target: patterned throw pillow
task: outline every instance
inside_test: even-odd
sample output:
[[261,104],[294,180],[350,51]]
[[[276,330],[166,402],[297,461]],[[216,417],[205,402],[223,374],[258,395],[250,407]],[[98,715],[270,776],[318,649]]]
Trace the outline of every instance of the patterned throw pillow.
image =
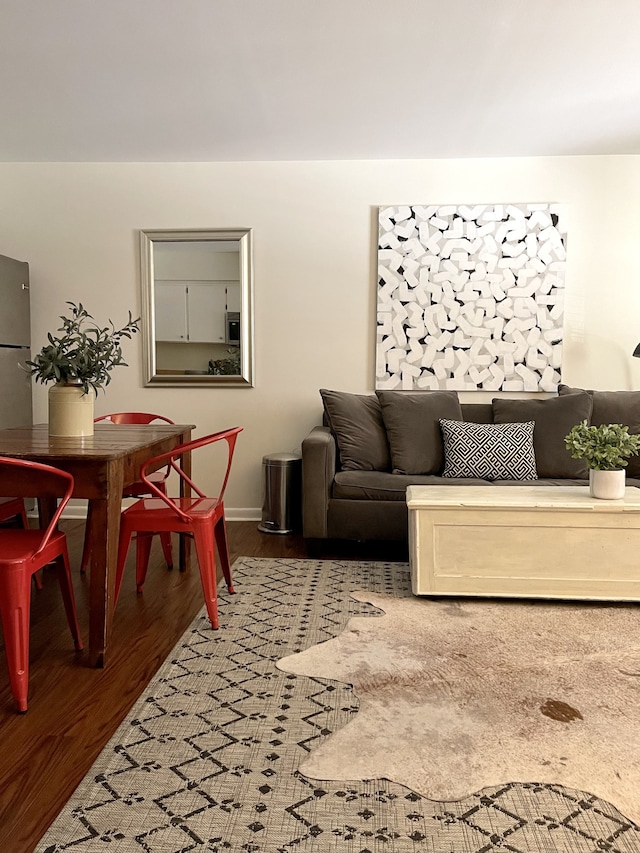
[[443,435],[445,466],[442,476],[452,478],[480,478],[488,480],[533,480],[538,478],[533,442],[534,422],[495,424],[483,424],[441,419],[440,423]]

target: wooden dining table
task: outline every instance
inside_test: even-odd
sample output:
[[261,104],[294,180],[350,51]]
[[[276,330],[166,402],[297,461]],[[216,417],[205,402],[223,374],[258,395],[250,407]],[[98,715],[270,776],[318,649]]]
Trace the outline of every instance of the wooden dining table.
[[[89,664],[103,668],[107,661],[107,650],[113,624],[115,579],[123,488],[138,480],[141,465],[156,456],[171,450],[190,439],[194,425],[177,424],[119,425],[105,422],[95,424],[94,435],[80,438],[48,436],[48,424],[44,424],[0,430],[0,455],[29,460],[51,465],[71,473],[75,482],[73,496],[89,500],[91,507],[91,562],[89,578]],[[4,479],[0,486],[0,496],[34,497],[17,474],[14,480]],[[55,508],[50,500],[39,499],[41,524],[49,519]],[[184,569],[188,552],[181,536],[180,553],[180,567]],[[190,475],[190,457],[182,459],[185,470]]]

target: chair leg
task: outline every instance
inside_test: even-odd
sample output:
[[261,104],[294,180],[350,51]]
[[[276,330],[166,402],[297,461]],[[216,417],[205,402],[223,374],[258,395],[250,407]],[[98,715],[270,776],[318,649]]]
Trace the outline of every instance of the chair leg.
[[[24,530],[29,529],[29,525],[24,502],[22,502],[21,511],[16,517],[16,519]],[[42,590],[43,586],[42,578],[45,570],[41,570],[33,574],[33,579],[37,590]]]
[[[173,570],[173,562],[172,547],[171,534],[168,532],[160,532],[160,539],[166,563],[169,570]],[[163,481],[158,487],[160,491],[166,495],[167,494],[166,487],[166,483]]]
[[164,532],[159,534],[166,563],[169,570],[173,570],[172,542],[171,534],[167,532]]
[[63,552],[56,561],[57,573],[68,623],[70,628],[76,650],[79,651],[83,649],[83,645],[78,622],[68,552],[65,544]]
[[18,713],[27,712],[29,664],[30,595],[31,587],[31,576],[24,571],[20,572],[0,572],[0,615],[3,629],[8,670],[12,692],[16,702]]
[[215,545],[213,531],[209,525],[196,525],[193,531],[195,546],[205,603],[210,622],[213,629],[219,628],[216,580]]
[[141,594],[146,577],[151,548],[154,532],[144,532],[138,531],[136,538],[136,582],[137,592]]
[[229,593],[233,594],[235,592],[232,581],[231,570],[226,531],[226,525],[224,515],[217,521],[215,528],[215,537],[222,570]]

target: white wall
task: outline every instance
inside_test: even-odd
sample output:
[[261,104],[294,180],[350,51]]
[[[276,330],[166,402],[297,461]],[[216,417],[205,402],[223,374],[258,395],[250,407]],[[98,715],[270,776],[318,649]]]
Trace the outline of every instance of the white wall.
[[[563,378],[568,384],[607,389],[640,387],[640,360],[629,355],[640,339],[640,156],[424,161],[297,162],[196,164],[0,164],[0,253],[29,261],[32,281],[32,345],[37,352],[68,301],[82,301],[100,322],[111,317],[117,325],[125,321],[128,309],[140,314],[138,229],[252,227],[255,276],[255,388],[142,388],[142,342],[135,341],[125,350],[130,367],[115,370],[105,396],[99,396],[96,411],[138,410],[159,411],[178,421],[197,424],[196,436],[235,424],[244,425],[226,503],[231,517],[253,517],[259,512],[262,455],[273,452],[297,450],[308,429],[321,418],[319,387],[371,393],[374,383],[377,206],[405,203],[562,202],[569,206],[567,301]],[[34,386],[35,422],[46,421],[46,387]]]

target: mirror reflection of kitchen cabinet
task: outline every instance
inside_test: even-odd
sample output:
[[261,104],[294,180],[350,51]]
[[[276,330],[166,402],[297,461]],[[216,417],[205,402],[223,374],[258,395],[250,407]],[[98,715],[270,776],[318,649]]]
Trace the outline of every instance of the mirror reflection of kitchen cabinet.
[[227,288],[227,311],[234,312],[241,312],[241,290],[240,281],[235,282],[229,282]]
[[171,341],[187,341],[187,322],[186,289],[184,285],[165,282],[157,282],[155,288],[155,302],[156,340],[164,342]]
[[211,284],[201,284],[197,286],[189,287],[187,297],[189,342],[196,342],[225,343],[226,289],[224,282],[218,282]]
[[226,343],[226,312],[239,310],[240,298],[240,287],[238,281],[157,281],[155,297],[156,327],[156,340],[160,342]]
[[200,241],[190,243],[170,242],[157,244],[154,254],[156,340],[160,342],[179,341],[194,343],[225,343],[225,310],[241,310],[227,308],[227,290],[235,286],[240,290],[240,257],[237,247],[232,244],[214,244]]

